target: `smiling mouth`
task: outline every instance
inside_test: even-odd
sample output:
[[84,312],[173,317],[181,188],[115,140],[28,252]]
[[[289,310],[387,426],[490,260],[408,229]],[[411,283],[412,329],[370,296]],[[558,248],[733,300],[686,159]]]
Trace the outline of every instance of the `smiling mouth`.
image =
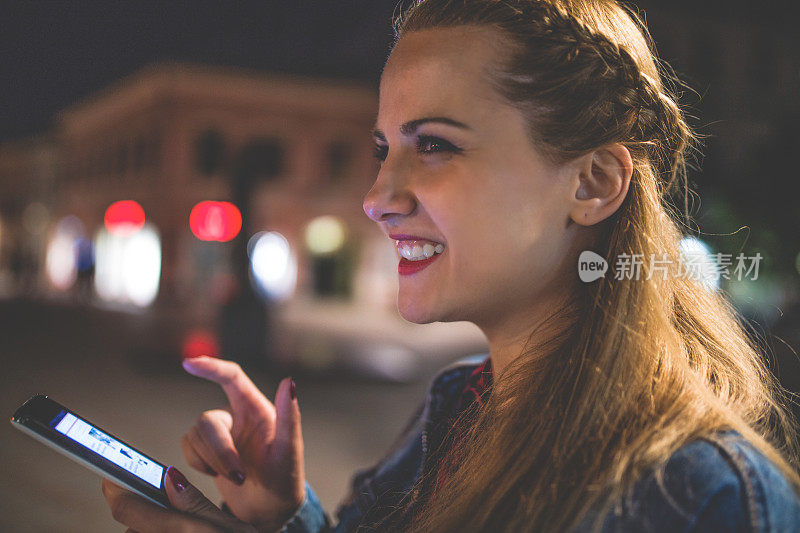
[[439,253],[435,253],[429,257],[417,260],[411,260],[401,257],[398,264],[398,274],[402,276],[407,276],[420,271],[426,268],[438,259],[443,254]]
[[400,258],[411,262],[424,261],[441,254],[445,248],[443,244],[423,239],[417,240],[399,240],[395,241],[396,250]]

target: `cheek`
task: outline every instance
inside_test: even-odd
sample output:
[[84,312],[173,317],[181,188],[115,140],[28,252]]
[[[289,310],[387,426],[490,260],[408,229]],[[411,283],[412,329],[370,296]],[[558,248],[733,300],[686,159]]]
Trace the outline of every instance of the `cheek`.
[[552,268],[551,263],[556,263],[560,247],[559,243],[564,237],[560,229],[560,218],[554,205],[555,201],[538,196],[527,198],[504,195],[487,196],[475,205],[473,214],[462,218],[458,227],[452,231],[453,258],[462,275],[479,283],[509,282],[513,284],[523,282],[525,277],[534,274],[548,275]]
[[533,262],[542,261],[553,246],[553,240],[558,238],[560,199],[554,179],[536,167],[524,175],[482,165],[438,176],[428,176],[424,189],[419,190],[424,205],[434,225],[446,238],[449,246],[452,266],[463,276],[481,279],[504,274],[500,269],[517,274]]

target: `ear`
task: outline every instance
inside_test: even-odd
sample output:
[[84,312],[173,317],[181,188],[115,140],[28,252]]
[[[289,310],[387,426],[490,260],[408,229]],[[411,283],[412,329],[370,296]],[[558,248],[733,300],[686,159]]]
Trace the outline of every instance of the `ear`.
[[627,194],[633,170],[633,163],[628,149],[619,142],[599,148],[579,159],[575,172],[575,187],[569,214],[571,220],[581,225],[590,226],[598,223],[612,215],[620,206]]

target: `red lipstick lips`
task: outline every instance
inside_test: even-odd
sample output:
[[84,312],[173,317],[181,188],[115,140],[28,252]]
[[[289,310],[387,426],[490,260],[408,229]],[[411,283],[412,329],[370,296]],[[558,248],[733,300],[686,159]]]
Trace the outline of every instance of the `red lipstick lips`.
[[[401,256],[398,266],[398,273],[401,275],[407,275],[415,273],[425,268],[429,265],[441,255],[441,253],[437,253],[426,259],[415,261],[411,261]],[[420,236],[405,234],[389,234],[388,236],[392,239],[398,241],[427,241],[433,244],[439,243],[440,241]]]
[[401,275],[407,275],[415,273],[425,268],[438,258],[442,254],[436,254],[427,259],[416,261],[411,261],[401,257],[398,266],[398,273]]

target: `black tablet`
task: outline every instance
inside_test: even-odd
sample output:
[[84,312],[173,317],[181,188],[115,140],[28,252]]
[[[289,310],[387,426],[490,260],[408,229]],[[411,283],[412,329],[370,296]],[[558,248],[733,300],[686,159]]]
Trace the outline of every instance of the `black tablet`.
[[101,475],[112,479],[117,483],[162,507],[169,509],[170,505],[164,486],[166,467],[162,464],[105,431],[98,426],[44,395],[38,395],[31,398],[18,408],[11,418],[11,422],[15,427]]

